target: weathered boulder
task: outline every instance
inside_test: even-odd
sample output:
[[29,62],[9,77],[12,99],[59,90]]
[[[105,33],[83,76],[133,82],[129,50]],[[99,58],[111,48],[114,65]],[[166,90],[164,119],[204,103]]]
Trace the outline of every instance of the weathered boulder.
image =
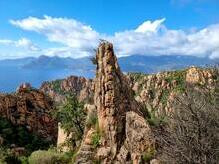
[[151,130],[149,125],[145,119],[134,112],[127,112],[126,117],[126,137],[125,143],[121,148],[119,154],[117,155],[117,159],[120,163],[124,163],[128,162],[126,161],[131,159],[134,164],[137,164],[141,162],[141,157],[143,153],[148,153],[154,150],[155,146],[154,136]]

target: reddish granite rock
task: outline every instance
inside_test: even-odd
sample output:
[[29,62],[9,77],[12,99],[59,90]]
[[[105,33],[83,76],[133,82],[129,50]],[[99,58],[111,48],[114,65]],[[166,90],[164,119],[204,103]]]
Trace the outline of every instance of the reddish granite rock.
[[75,94],[79,101],[89,102],[94,99],[93,98],[92,80],[81,77],[71,76],[67,78],[62,80],[57,80],[48,82],[44,82],[40,88],[40,90],[47,94],[54,100],[58,102],[62,101],[65,98],[64,93],[71,93]]
[[9,120],[15,125],[19,125],[26,126],[28,130],[36,133],[43,137],[48,139],[49,140],[55,141],[57,136],[57,124],[55,120],[51,117],[50,113],[53,109],[53,101],[41,91],[34,89],[33,90],[30,86],[28,87],[23,87],[23,84],[17,91],[15,94],[0,94],[0,111],[1,115]]
[[[76,163],[92,163],[94,159],[99,160],[103,163],[125,163],[133,161],[135,163],[140,161],[142,154],[150,148],[153,149],[154,145],[153,135],[147,122],[144,118],[141,112],[141,108],[137,102],[134,98],[134,93],[128,84],[128,80],[121,72],[118,64],[117,59],[114,53],[112,44],[107,42],[102,42],[99,46],[97,50],[96,59],[97,60],[96,77],[94,80],[94,85],[95,89],[94,96],[94,104],[97,110],[98,123],[101,134],[100,144],[96,151],[90,143],[84,141],[89,141],[92,139],[92,135],[96,133],[97,130],[91,128],[84,134],[84,138],[79,151],[77,157]],[[127,152],[124,156],[124,150]],[[128,158],[129,154],[132,157]],[[136,141],[143,141],[141,142],[134,142]],[[134,120],[137,118],[139,120]]]

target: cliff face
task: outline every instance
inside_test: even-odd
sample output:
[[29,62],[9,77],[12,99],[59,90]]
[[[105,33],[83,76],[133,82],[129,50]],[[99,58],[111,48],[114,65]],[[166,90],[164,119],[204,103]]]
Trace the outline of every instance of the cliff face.
[[57,102],[58,102],[62,101],[65,97],[64,93],[72,93],[76,95],[79,100],[80,101],[89,102],[93,99],[92,84],[92,80],[81,77],[71,76],[67,78],[62,80],[57,80],[49,82],[44,82],[40,88],[41,91],[47,94],[54,100]]
[[11,121],[14,125],[19,125],[26,126],[29,131],[32,132],[36,133],[45,138],[51,141],[55,141],[57,136],[57,125],[56,121],[52,119],[49,112],[53,110],[53,103],[50,98],[46,96],[43,92],[33,89],[28,85],[21,85],[21,86],[17,91],[15,94],[1,94],[0,97],[0,110],[1,116],[6,118]]

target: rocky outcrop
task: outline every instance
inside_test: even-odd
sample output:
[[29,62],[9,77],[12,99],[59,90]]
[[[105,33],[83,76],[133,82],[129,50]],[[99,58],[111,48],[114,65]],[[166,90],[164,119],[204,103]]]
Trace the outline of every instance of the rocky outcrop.
[[40,90],[47,94],[54,100],[57,102],[63,101],[64,97],[65,99],[65,94],[71,93],[75,94],[79,101],[82,101],[87,103],[93,100],[92,81],[92,80],[81,77],[71,76],[65,79],[45,82],[41,85]]
[[38,134],[42,137],[47,139],[51,141],[55,141],[57,136],[57,125],[56,121],[52,118],[50,113],[53,109],[53,101],[47,96],[42,92],[32,88],[31,87],[30,85],[25,85],[23,84],[18,88],[16,93],[14,94],[0,94],[0,110],[1,116],[6,118],[11,121],[14,125],[19,125],[24,126],[31,132],[37,133]]
[[213,69],[207,69],[191,67],[185,70],[174,71],[170,72],[165,72],[156,74],[148,75],[137,73],[131,73],[126,76],[129,80],[130,87],[134,90],[135,94],[135,99],[140,103],[145,106],[149,112],[154,112],[158,115],[166,115],[170,113],[174,109],[171,107],[171,103],[177,95],[182,94],[188,91],[189,87],[196,88],[196,89],[208,92],[214,92],[216,84],[216,79],[217,75],[215,73]]
[[192,67],[188,69],[186,73],[186,79],[185,79],[187,83],[197,84],[204,85],[210,87],[215,85],[215,83],[216,77],[214,77],[214,73],[212,69],[202,69],[194,67]]
[[59,122],[58,126],[58,130],[57,143],[57,147],[59,151],[64,152],[68,152],[70,150],[68,146],[67,144],[66,146],[66,142],[70,137],[71,136],[67,133],[66,132],[61,126]]
[[[104,163],[109,163],[120,162],[124,163],[132,161],[135,163],[139,163],[141,159],[142,154],[150,149],[154,147],[153,135],[147,122],[143,117],[140,106],[134,98],[134,94],[127,82],[127,80],[120,70],[117,60],[113,50],[113,45],[107,42],[102,42],[97,50],[96,59],[97,60],[96,77],[94,81],[95,90],[94,97],[94,105],[96,106],[98,119],[98,128],[101,133],[100,145],[97,148],[95,157],[91,158],[83,158],[86,163],[92,163],[91,159],[95,159],[100,161]],[[94,130],[88,130],[87,134],[85,134],[84,142],[82,142],[82,147],[85,147],[86,145],[85,141],[90,139],[86,136],[93,136],[88,134]],[[80,157],[84,155],[80,148],[77,161],[78,163],[82,160]],[[123,151],[127,152],[127,156],[126,156]],[[140,141],[140,142],[135,142],[136,140]],[[134,120],[137,118],[139,120]],[[143,143],[143,145],[141,141],[145,142]],[[125,156],[127,157],[123,158]]]

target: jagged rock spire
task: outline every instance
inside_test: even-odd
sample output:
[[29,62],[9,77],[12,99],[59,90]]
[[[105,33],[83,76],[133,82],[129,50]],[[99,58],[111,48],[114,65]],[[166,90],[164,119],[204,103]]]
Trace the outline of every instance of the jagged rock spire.
[[96,56],[97,64],[95,84],[95,91],[94,102],[97,108],[98,119],[99,123],[99,127],[103,132],[105,136],[105,146],[111,147],[111,152],[115,155],[118,149],[121,145],[123,141],[122,139],[125,135],[125,124],[126,112],[135,110],[137,108],[136,103],[134,100],[133,93],[129,88],[125,78],[121,72],[115,55],[113,49],[113,45],[110,43],[105,41],[100,43],[99,47],[98,47]]
[[84,134],[84,138],[81,145],[76,163],[92,163],[93,158],[99,160],[103,163],[125,163],[133,161],[133,163],[139,163],[143,152],[145,152],[154,145],[153,136],[149,126],[140,111],[140,107],[134,98],[134,93],[127,83],[127,79],[122,73],[120,69],[115,55],[113,49],[113,44],[102,40],[96,52],[96,77],[94,80],[94,86],[95,90],[94,97],[94,104],[97,110],[98,123],[99,127],[99,131],[101,131],[101,136],[100,145],[94,150],[88,141],[92,140],[92,136],[96,130],[91,128]]

